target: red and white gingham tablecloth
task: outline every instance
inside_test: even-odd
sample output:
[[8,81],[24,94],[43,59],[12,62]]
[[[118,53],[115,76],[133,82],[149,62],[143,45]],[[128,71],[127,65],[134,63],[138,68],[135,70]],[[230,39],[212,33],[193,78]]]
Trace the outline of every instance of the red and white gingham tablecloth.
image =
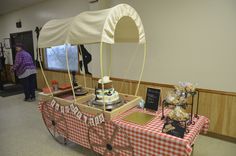
[[[68,135],[67,139],[71,141],[87,148],[91,148],[93,143],[95,145],[93,149],[97,152],[101,154],[112,155],[118,154],[119,155],[130,155],[132,154],[136,156],[187,156],[191,155],[192,150],[192,146],[196,138],[200,132],[206,133],[209,127],[209,119],[203,116],[199,116],[199,119],[193,118],[196,124],[188,126],[189,133],[185,134],[184,138],[180,138],[166,134],[161,132],[164,122],[161,118],[161,111],[157,111],[156,113],[146,112],[147,113],[154,114],[156,117],[150,122],[144,126],[142,126],[132,123],[124,121],[123,118],[127,115],[133,112],[138,111],[144,111],[140,109],[136,108],[132,108],[114,119],[110,122],[106,122],[104,128],[100,125],[95,127],[90,127],[83,122],[78,119],[72,112],[64,114],[65,121],[58,124],[60,128],[67,131]],[[113,137],[113,148],[118,147],[114,152],[105,151],[107,146],[105,147],[100,147],[97,145],[102,144],[101,138],[104,140],[111,140]],[[45,102],[41,101],[39,104],[39,108],[41,112],[46,114],[51,113],[53,108],[50,106],[50,102]],[[50,110],[42,110],[42,105],[48,104]],[[55,118],[60,118],[61,114],[60,112],[54,112]],[[126,150],[126,148],[132,147],[132,150]],[[46,124],[51,121],[46,120]],[[91,116],[89,113],[85,115]],[[119,146],[121,150],[117,150]],[[119,130],[114,130],[118,127]],[[89,140],[91,141],[89,144]]]

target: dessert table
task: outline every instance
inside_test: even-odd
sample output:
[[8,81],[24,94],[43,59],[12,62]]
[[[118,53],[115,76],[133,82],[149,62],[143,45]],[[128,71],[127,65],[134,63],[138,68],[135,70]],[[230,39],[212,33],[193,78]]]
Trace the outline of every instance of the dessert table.
[[[149,155],[172,156],[186,156],[191,155],[192,150],[192,146],[199,133],[207,133],[209,126],[209,122],[208,118],[199,115],[199,119],[195,118],[194,117],[195,125],[188,126],[189,133],[185,134],[184,138],[180,138],[163,133],[162,132],[164,122],[165,121],[161,120],[162,115],[160,110],[155,113],[148,112],[137,108],[134,108],[130,110],[120,115],[120,116],[113,120],[115,123],[127,131],[127,133],[130,138],[131,143],[134,147],[135,155]],[[141,126],[136,124],[124,121],[122,118],[127,115],[136,111],[141,111],[146,113],[155,114],[155,118],[145,126]],[[167,114],[169,110],[165,110]]]
[[[52,107],[48,101],[39,101],[39,109],[44,117],[43,118],[46,126],[49,130],[53,130],[52,135],[56,133],[61,136],[65,139],[90,149],[97,153],[104,155],[136,155],[140,156],[145,155],[174,156],[187,156],[191,155],[192,151],[192,147],[199,133],[206,133],[208,129],[209,125],[209,120],[203,116],[199,116],[199,119],[193,118],[196,124],[188,126],[189,133],[185,134],[184,138],[180,138],[163,133],[162,134],[162,129],[164,122],[161,118],[162,114],[160,109],[155,113],[146,111],[136,107],[132,108],[116,117],[110,121],[106,121],[96,126],[92,126],[87,124],[80,120],[71,112],[62,114],[61,112],[56,110]],[[155,115],[155,118],[145,125],[143,126],[123,120],[123,118],[133,112],[143,112]],[[94,116],[87,113],[86,116]],[[167,114],[170,110],[165,110]]]

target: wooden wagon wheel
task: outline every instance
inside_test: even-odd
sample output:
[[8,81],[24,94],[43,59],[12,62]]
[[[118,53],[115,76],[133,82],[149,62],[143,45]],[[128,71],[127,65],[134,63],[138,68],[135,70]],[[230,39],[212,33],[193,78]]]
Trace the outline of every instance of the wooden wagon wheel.
[[[56,115],[55,112],[55,107],[53,108],[46,103],[45,103],[43,104],[42,105],[42,117],[45,125],[49,132],[56,141],[61,144],[67,144],[68,132],[67,124],[65,119],[64,114],[63,114],[59,112]],[[52,108],[49,108],[50,107]],[[61,126],[62,125],[64,126]]]
[[[104,123],[103,123],[98,126],[90,126],[88,130],[88,139],[90,146],[91,149],[96,153],[95,148],[100,148],[102,155],[106,156],[109,155],[113,155],[118,156],[122,154],[119,152],[124,152],[128,155],[134,155],[134,151],[129,138],[123,129],[118,126],[112,122],[106,122]],[[118,136],[123,138],[121,140],[126,144],[124,145],[118,145],[117,142],[119,138],[118,137]],[[109,126],[113,127],[109,129]],[[94,142],[96,141],[94,140],[100,140],[98,141]],[[110,133],[109,131],[110,129]]]

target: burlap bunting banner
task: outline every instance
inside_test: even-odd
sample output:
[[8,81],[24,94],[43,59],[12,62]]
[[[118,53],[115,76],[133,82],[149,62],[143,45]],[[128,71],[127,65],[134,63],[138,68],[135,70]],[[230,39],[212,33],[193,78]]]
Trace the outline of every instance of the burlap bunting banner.
[[96,126],[106,121],[105,120],[103,113],[100,114],[95,116],[96,117],[91,117],[87,115],[82,113],[77,106],[73,104],[73,103],[67,106],[60,105],[55,99],[52,99],[51,103],[50,101],[50,104],[53,109],[54,107],[56,111],[60,111],[62,114],[72,112],[78,119],[82,121],[86,124],[92,126]]

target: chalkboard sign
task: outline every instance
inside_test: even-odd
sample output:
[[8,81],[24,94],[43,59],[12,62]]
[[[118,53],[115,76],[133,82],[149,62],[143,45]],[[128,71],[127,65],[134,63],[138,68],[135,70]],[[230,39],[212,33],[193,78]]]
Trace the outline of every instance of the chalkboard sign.
[[161,89],[155,88],[147,88],[146,100],[145,104],[145,108],[157,111],[158,109],[158,105],[160,101],[161,93]]

